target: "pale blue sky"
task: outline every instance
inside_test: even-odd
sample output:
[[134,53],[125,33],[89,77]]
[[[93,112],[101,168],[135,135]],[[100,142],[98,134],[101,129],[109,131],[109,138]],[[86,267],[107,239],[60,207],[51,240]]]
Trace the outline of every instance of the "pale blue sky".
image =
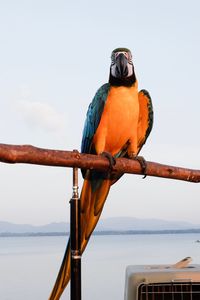
[[[198,0],[184,1],[161,1],[157,0],[149,1],[91,1],[7,0],[0,0],[0,137],[0,143],[21,144],[30,144],[41,147],[71,150],[80,147],[83,126],[87,109],[97,89],[108,80],[111,50],[121,46],[131,48],[139,87],[148,90],[152,97],[155,114],[154,128],[148,141],[141,153],[147,160],[200,169],[199,115],[200,111],[199,91],[200,81],[199,71],[200,67],[200,20],[199,15],[200,5]],[[0,164],[0,220],[22,223],[43,224],[48,222],[69,220],[69,209],[68,201],[71,196],[71,171],[67,169],[43,167],[28,165],[12,165]],[[130,216],[142,218],[161,218],[171,220],[182,220],[199,223],[200,184],[195,184],[147,177],[144,181],[140,176],[126,175],[113,187],[108,197],[102,217],[119,216]]]

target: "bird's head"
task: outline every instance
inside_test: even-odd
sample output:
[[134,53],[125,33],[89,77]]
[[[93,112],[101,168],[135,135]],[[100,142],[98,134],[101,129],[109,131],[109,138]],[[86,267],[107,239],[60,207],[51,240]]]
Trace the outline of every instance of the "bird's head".
[[119,86],[121,85],[130,86],[134,84],[136,80],[133,63],[132,60],[132,55],[130,50],[126,48],[116,48],[118,49],[113,50],[111,55],[111,59],[110,76],[109,81],[111,85]]

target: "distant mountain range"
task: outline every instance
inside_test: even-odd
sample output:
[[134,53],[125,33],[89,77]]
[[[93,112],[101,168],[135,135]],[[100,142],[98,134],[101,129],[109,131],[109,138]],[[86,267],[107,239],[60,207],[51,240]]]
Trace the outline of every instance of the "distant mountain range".
[[100,219],[100,220],[96,228],[96,230],[102,231],[111,230],[119,230],[123,231],[132,230],[175,230],[192,229],[196,229],[199,228],[200,230],[200,224],[198,225],[187,222],[179,221],[170,221],[159,219],[142,219],[131,217],[116,217],[114,218]]
[[[144,231],[153,231],[186,230],[190,230],[192,229],[200,231],[200,225],[198,225],[186,222],[174,221],[169,221],[158,219],[141,219],[130,217],[117,217],[113,218],[101,219],[98,224],[95,231],[98,232],[121,232]],[[70,229],[69,223],[62,222],[56,223],[51,223],[46,225],[40,226],[35,226],[27,224],[17,224],[6,222],[0,221],[0,236],[10,234],[10,233],[15,234],[28,234],[32,233],[35,234],[47,234],[51,233],[55,235],[57,233],[68,233]]]
[[52,223],[40,226],[36,226],[27,224],[17,224],[6,222],[4,222],[0,221],[0,234],[3,233],[20,233],[18,234],[25,233],[40,233],[59,232],[69,232],[70,225],[69,224],[69,223],[62,222],[56,223]]

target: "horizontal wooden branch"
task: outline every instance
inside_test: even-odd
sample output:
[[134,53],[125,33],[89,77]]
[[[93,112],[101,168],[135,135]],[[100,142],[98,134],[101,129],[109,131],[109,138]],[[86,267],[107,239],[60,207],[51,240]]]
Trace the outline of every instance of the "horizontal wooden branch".
[[[40,165],[52,166],[67,167],[76,167],[86,169],[94,169],[102,171],[109,169],[109,162],[105,157],[94,155],[85,154],[81,154],[75,151],[66,151],[45,149],[39,148],[29,145],[14,145],[0,144],[0,162],[8,163],[12,164],[19,163],[33,164]],[[184,168],[166,165],[161,164],[147,161],[147,176],[153,176],[174,179],[197,183],[200,182],[200,170],[195,170]],[[114,167],[113,171],[117,173],[121,173],[142,174],[140,165],[138,161],[128,159],[124,158],[118,158]]]

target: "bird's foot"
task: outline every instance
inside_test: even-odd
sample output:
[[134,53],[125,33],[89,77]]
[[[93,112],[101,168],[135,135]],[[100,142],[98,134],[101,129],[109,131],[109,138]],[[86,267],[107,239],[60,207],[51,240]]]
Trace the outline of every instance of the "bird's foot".
[[116,164],[116,160],[115,157],[114,157],[108,152],[105,151],[100,154],[100,155],[108,159],[109,163],[109,169],[112,170],[113,170],[114,165]]
[[144,174],[143,179],[146,178],[147,174],[146,175],[147,165],[146,161],[143,156],[139,156],[134,154],[132,154],[128,156],[130,157],[128,158],[132,159],[137,160],[140,164],[142,171],[143,176]]

